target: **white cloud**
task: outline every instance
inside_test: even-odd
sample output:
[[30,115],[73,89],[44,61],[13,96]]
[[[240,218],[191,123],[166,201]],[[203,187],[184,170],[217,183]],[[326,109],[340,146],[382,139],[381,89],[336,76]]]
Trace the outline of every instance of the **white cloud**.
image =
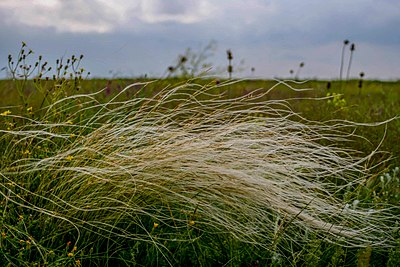
[[118,1],[92,0],[88,1],[82,0],[70,0],[66,1],[60,0],[4,0],[0,2],[0,8],[6,16],[5,21],[8,25],[18,25],[43,28],[53,28],[60,32],[65,32],[88,33],[88,32],[103,33],[111,31],[126,21],[128,12],[124,7],[124,3],[129,1]]
[[163,0],[141,0],[141,9],[140,16],[143,21],[149,23],[172,22],[184,23],[184,24],[200,22],[201,21],[212,16],[216,10],[216,6],[210,3],[212,1],[180,0],[171,0],[167,1]]
[[[211,16],[215,10],[215,6],[211,4],[210,0],[197,1],[195,0],[171,0],[167,1],[161,0],[118,0],[114,1],[102,0],[34,0],[30,1],[26,0],[2,0],[0,3],[0,10],[7,15],[4,21],[9,25],[22,25],[26,26],[46,28],[50,27],[55,29],[59,32],[72,32],[83,33],[92,32],[103,33],[110,32],[119,27],[130,28],[140,26],[140,23],[152,23],[174,22],[187,24],[199,22]],[[132,27],[132,21],[136,22]]]

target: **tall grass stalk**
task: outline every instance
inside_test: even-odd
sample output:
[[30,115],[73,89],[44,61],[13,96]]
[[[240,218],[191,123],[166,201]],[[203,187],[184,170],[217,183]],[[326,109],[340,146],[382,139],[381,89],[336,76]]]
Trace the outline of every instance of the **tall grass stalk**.
[[[10,144],[1,151],[11,158],[22,145],[31,150],[46,147],[50,148],[44,156],[32,155],[1,166],[0,200],[15,206],[17,210],[25,210],[37,219],[42,236],[35,236],[27,230],[26,236],[30,236],[44,261],[48,261],[48,248],[57,239],[70,238],[77,247],[105,246],[109,251],[126,242],[136,242],[148,244],[160,258],[173,265],[180,261],[175,251],[182,248],[178,244],[189,246],[201,241],[221,237],[283,254],[288,246],[305,244],[313,234],[327,241],[350,247],[389,247],[393,245],[392,233],[397,227],[389,223],[394,219],[392,207],[363,203],[351,206],[356,196],[344,200],[343,194],[349,188],[364,187],[370,171],[366,166],[367,158],[357,158],[356,152],[335,146],[336,142],[356,138],[341,131],[348,123],[344,122],[334,125],[306,122],[293,112],[285,100],[267,100],[267,92],[260,90],[231,100],[222,93],[229,85],[200,85],[188,83],[180,86],[164,88],[150,97],[143,97],[140,90],[133,99],[121,100],[120,95],[131,88],[140,86],[146,91],[146,84],[135,84],[124,89],[108,103],[101,103],[95,100],[95,95],[78,95],[64,98],[49,106],[42,121],[26,118],[28,123],[14,130],[1,131],[1,141]],[[69,113],[72,123],[57,121],[57,113]],[[113,256],[98,253],[97,259]],[[212,245],[206,241],[199,248]],[[5,209],[3,220],[10,216]],[[11,233],[15,228],[5,226]]]
[[348,41],[347,39],[343,41],[343,44],[341,56],[341,62],[340,67],[339,80],[342,81],[343,67],[344,63],[345,49],[348,44],[349,44],[349,39]]

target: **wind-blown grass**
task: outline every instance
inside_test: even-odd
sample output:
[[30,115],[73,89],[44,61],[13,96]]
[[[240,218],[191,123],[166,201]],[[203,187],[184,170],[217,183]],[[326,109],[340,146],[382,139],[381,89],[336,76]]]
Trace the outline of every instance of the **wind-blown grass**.
[[[3,153],[14,160],[1,166],[1,200],[4,207],[3,220],[5,224],[3,231],[29,238],[38,256],[31,256],[35,261],[50,262],[50,251],[63,250],[59,240],[71,240],[77,248],[74,258],[81,252],[79,259],[89,263],[117,258],[134,261],[136,256],[122,257],[123,246],[129,246],[132,254],[151,253],[158,260],[172,265],[190,260],[180,254],[188,251],[195,252],[198,260],[208,258],[209,250],[218,250],[218,246],[235,247],[234,243],[266,250],[290,258],[289,247],[300,247],[316,236],[328,242],[352,248],[359,247],[387,248],[395,244],[393,234],[399,227],[392,222],[398,219],[396,208],[382,203],[369,203],[357,198],[356,189],[367,187],[366,182],[371,176],[368,157],[358,157],[356,151],[337,146],[337,142],[359,138],[340,130],[352,124],[343,122],[332,125],[306,121],[292,111],[285,100],[267,100],[268,93],[261,89],[250,94],[233,99],[225,97],[221,91],[230,85],[204,86],[189,83],[155,92],[152,97],[143,97],[140,90],[133,99],[121,100],[120,96],[131,87],[140,86],[146,91],[146,83],[129,86],[107,103],[99,103],[93,94],[67,97],[46,108],[46,113],[41,120],[12,116],[16,119],[25,120],[25,124],[14,130],[2,130],[1,142],[6,144]],[[10,204],[18,213],[31,214],[40,227],[19,229],[13,213],[7,213]],[[16,151],[23,149],[35,150],[46,148],[44,153],[28,154],[22,158],[15,158]],[[87,252],[94,247],[98,252]],[[59,114],[69,114],[67,119]]]

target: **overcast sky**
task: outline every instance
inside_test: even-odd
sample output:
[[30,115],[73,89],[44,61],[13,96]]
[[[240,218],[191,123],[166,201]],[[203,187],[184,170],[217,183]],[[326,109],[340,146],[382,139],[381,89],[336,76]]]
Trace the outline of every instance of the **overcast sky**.
[[[213,39],[217,45],[214,56],[207,60],[216,67],[226,68],[226,49],[232,49],[234,65],[238,65],[240,60],[244,60],[243,71],[236,76],[251,76],[250,68],[255,67],[254,75],[262,78],[288,77],[290,68],[296,71],[300,62],[306,63],[300,74],[300,78],[338,78],[343,40],[348,39],[356,44],[350,76],[357,77],[362,70],[369,79],[400,79],[400,0],[205,0],[16,0],[0,0],[0,69],[7,65],[7,56],[18,52],[21,41],[25,41],[37,56],[41,54],[52,63],[57,57],[84,54],[83,66],[91,72],[93,77],[130,76],[148,75],[158,77],[165,75],[168,66],[174,64],[178,55],[183,53],[188,46],[196,51],[204,47]],[[345,72],[350,54],[348,45],[346,51]],[[1,71],[0,77],[5,77],[5,71]]]

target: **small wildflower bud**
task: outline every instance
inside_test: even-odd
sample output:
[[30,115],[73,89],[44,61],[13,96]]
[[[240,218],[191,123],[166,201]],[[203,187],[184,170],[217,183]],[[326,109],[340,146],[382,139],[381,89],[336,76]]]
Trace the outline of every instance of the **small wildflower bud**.
[[65,158],[65,159],[69,161],[71,161],[75,158],[74,157],[70,155]]
[[160,225],[158,223],[154,222],[153,227],[154,229],[158,227]]
[[72,55],[71,58],[73,60],[75,60],[75,55]]
[[77,266],[81,266],[81,261],[79,259],[75,261],[75,263]]
[[9,110],[5,111],[0,114],[2,116],[7,116],[11,114],[11,111]]
[[194,220],[190,220],[189,223],[189,225],[193,226],[195,223],[195,221]]
[[349,40],[345,39],[347,40],[344,40],[344,45],[348,45],[349,44]]
[[8,56],[8,61],[11,62],[12,60],[12,55],[10,53]]
[[354,51],[355,49],[355,45],[353,42],[350,47],[350,51]]
[[33,53],[32,49],[29,49],[28,55]]
[[60,61],[59,60],[58,58],[56,61],[57,66],[58,65]]
[[74,246],[72,250],[74,252],[78,251],[77,250],[77,246]]
[[42,60],[42,55],[39,55],[38,59],[40,60],[38,61]]
[[36,62],[35,65],[35,67],[38,67],[39,63],[40,62]]
[[52,68],[53,67],[49,67],[47,71],[50,71]]
[[70,252],[70,253],[67,254],[68,257],[73,257],[74,255],[74,254]]
[[31,247],[31,243],[28,239],[25,243],[26,243],[26,249],[30,249]]
[[25,50],[23,48],[21,51],[22,56],[23,55],[25,54]]
[[81,53],[80,58],[80,59],[84,59],[82,58],[84,57]]
[[71,63],[70,62],[70,59],[67,59],[67,64]]
[[4,239],[6,237],[6,233],[4,232],[2,232],[1,235]]
[[68,248],[70,246],[72,242],[70,241],[68,241],[66,245]]
[[24,42],[22,42],[22,47],[25,47],[26,45],[26,43]]

